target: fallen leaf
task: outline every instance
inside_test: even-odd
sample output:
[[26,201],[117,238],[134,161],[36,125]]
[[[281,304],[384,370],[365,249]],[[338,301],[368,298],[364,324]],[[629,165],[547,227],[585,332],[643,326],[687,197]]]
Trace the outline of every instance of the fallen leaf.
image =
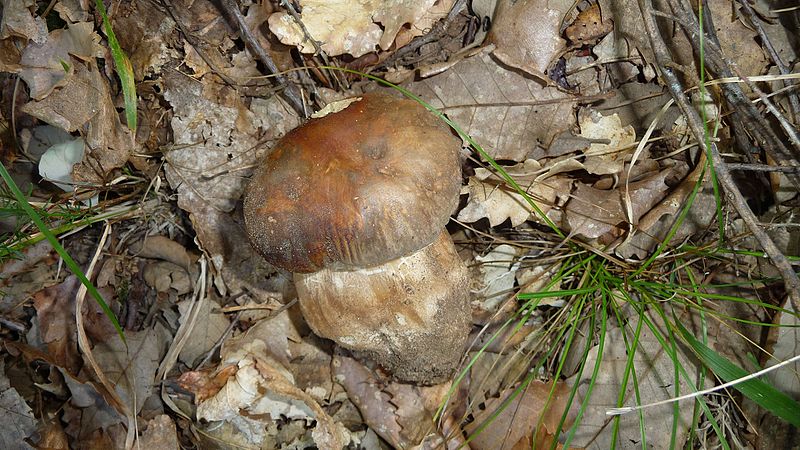
[[47,38],[47,27],[44,18],[37,16],[33,16],[31,12],[37,8],[35,0],[5,0],[3,3],[3,13],[0,19],[0,39],[4,40],[12,36],[15,36],[30,40],[37,44],[41,44],[45,42]]
[[162,357],[166,354],[166,343],[158,339],[161,335],[152,329],[141,331],[125,331],[126,343],[123,343],[119,336],[115,334],[103,341],[96,344],[93,350],[96,361],[109,380],[113,384],[120,399],[136,414],[141,410],[145,402],[154,392],[156,372]]
[[[190,367],[194,367],[199,362],[199,358],[204,357],[214,346],[220,339],[228,328],[230,322],[227,318],[219,309],[219,305],[213,300],[207,298],[202,302],[192,334],[192,338],[188,340],[182,349],[179,356],[180,361]],[[190,297],[178,303],[178,308],[180,316],[180,323],[182,324],[189,319],[188,311],[193,301]]]
[[316,421],[312,436],[318,447],[323,450],[339,450],[349,442],[349,434],[343,426],[334,422],[330,417],[311,397],[294,386],[292,375],[281,365],[265,354],[266,347],[263,342],[256,340],[248,345],[223,356],[222,365],[236,364],[238,369],[222,389],[213,397],[197,405],[197,418],[212,421],[226,421],[240,430],[240,437],[249,444],[260,446],[266,437],[265,423],[283,417],[289,420]]
[[[478,168],[474,177],[470,177],[467,186],[462,187],[461,194],[469,194],[468,201],[458,214],[458,220],[466,222],[474,222],[487,217],[491,226],[496,226],[510,219],[511,226],[517,226],[528,220],[543,221],[528,203],[523,196],[502,182],[487,169]],[[548,178],[540,176],[545,171],[537,161],[530,159],[513,166],[504,167],[505,171],[521,186],[537,205],[543,214],[547,214],[558,204],[559,198],[568,192],[572,182],[567,177],[552,177]]]
[[[428,25],[435,21],[430,17],[422,20],[435,4],[437,0],[390,0],[386,1],[366,0],[299,0],[302,23],[312,38],[320,42],[323,51],[332,57],[346,53],[356,57],[381,49],[388,50],[401,29],[417,30],[419,36]],[[301,52],[314,53],[317,49],[307,40],[303,31],[290,14],[281,11],[270,16],[268,21],[270,29],[284,44],[299,46]],[[438,13],[442,17],[448,12]]]
[[89,69],[82,64],[75,64],[75,73],[62,88],[56,90],[41,101],[32,101],[22,106],[23,111],[41,120],[70,132],[76,131],[88,123],[85,138],[87,146],[83,161],[73,167],[72,177],[77,182],[101,183],[109,172],[124,165],[133,152],[135,145],[133,136],[129,129],[121,124],[108,86],[108,82],[97,69]]
[[54,88],[63,86],[74,73],[74,62],[73,57],[86,61],[92,61],[97,57],[104,56],[104,49],[99,45],[100,37],[94,30],[93,23],[85,22],[71,25],[68,29],[57,29],[49,33],[46,41],[41,44],[31,43],[24,49],[20,62],[22,68],[19,74],[29,87],[31,99],[41,100],[52,92]]
[[[565,207],[566,219],[572,233],[591,239],[597,238],[609,234],[616,238],[625,231],[627,221],[623,199],[624,186],[611,190],[601,190],[582,183],[578,183],[572,194],[572,198]],[[628,189],[633,215],[631,221],[635,224],[641,216],[662,200],[668,188],[664,181],[669,174],[668,169],[640,181],[629,184]]]
[[[572,445],[590,450],[616,447],[622,449],[640,449],[642,440],[640,414],[644,421],[644,432],[648,443],[669,442],[674,431],[676,447],[682,447],[687,438],[692,421],[692,408],[681,406],[676,429],[672,428],[676,405],[670,404],[648,408],[636,413],[626,414],[619,417],[619,434],[610,433],[614,418],[605,414],[607,410],[617,406],[622,383],[626,376],[629,351],[626,346],[632,341],[638,320],[642,320],[637,312],[621,312],[628,320],[625,330],[614,327],[607,330],[603,353],[599,354],[600,346],[594,346],[587,355],[583,374],[566,380],[570,386],[578,385],[575,403],[587,402],[581,422],[577,425]],[[686,380],[696,380],[696,366],[678,351],[677,360],[687,373],[675,379],[676,374],[673,361],[648,325],[643,325],[633,359],[633,368],[637,380],[638,394],[634,394],[634,383],[628,382],[623,399],[623,407],[649,403],[672,398],[676,392],[677,383],[681,395],[703,388],[690,387]],[[659,315],[647,313],[648,319],[662,336],[667,332]],[[591,395],[587,400],[590,383],[596,363],[600,365]],[[622,338],[622,332],[627,333],[627,341]]]
[[536,81],[514,70],[506,69],[484,52],[457,63],[453,68],[440,74],[409,84],[408,89],[436,108],[442,110],[466,133],[473,137],[493,158],[498,160],[525,161],[537,145],[546,146],[561,132],[572,128],[575,123],[573,108],[574,101],[571,96],[552,87],[543,87]]
[[75,308],[74,301],[79,284],[75,276],[69,276],[63,283],[41,290],[33,295],[39,326],[39,332],[42,342],[47,346],[47,351],[59,367],[65,368],[76,374],[81,365],[81,359],[77,349],[77,332],[75,327],[74,312]]
[[139,439],[138,444],[142,449],[161,450],[178,450],[181,448],[178,440],[176,425],[170,416],[162,414],[150,420],[146,423],[146,428]]
[[5,373],[4,365],[0,363],[0,411],[4,412],[0,416],[0,425],[3,431],[0,435],[0,447],[7,449],[34,449],[24,441],[33,435],[37,428],[37,421],[31,409],[16,389],[12,387]]
[[555,83],[545,73],[557,57],[566,50],[566,43],[560,36],[560,26],[564,15],[571,2],[562,2],[555,9],[551,9],[553,2],[548,0],[521,0],[519,1],[499,1],[495,12],[491,30],[487,37],[487,43],[496,45],[492,54],[505,64],[524,71],[535,77],[543,84],[552,85]]
[[363,417],[366,424],[395,448],[410,448],[416,446],[428,435],[434,433],[431,412],[424,408],[425,400],[421,388],[411,384],[392,382],[385,386],[377,380],[370,370],[353,358],[337,352],[334,356],[335,375],[338,382],[344,386],[352,402],[357,406]]
[[603,117],[600,113],[588,108],[584,108],[579,112],[578,119],[581,131],[580,136],[592,140],[605,140],[609,143],[592,143],[585,153],[584,167],[590,173],[599,175],[620,173],[623,169],[626,157],[632,155],[635,149],[633,145],[636,139],[635,132],[632,126],[622,126],[619,116],[615,114]]
[[602,16],[600,5],[595,3],[579,13],[574,22],[566,28],[565,35],[573,44],[578,43],[586,43],[593,42],[609,33],[613,28],[613,23]]
[[267,152],[271,141],[278,138],[298,123],[297,117],[282,104],[278,97],[252,100],[248,109],[234,90],[227,88],[208,88],[181,74],[169,71],[165,76],[165,99],[173,105],[172,129],[176,146],[165,154],[167,179],[178,194],[178,206],[188,211],[199,241],[222,277],[215,277],[215,285],[224,296],[229,288],[236,292],[247,290],[255,295],[267,298],[274,289],[270,288],[267,276],[274,271],[255,252],[245,237],[243,227],[230,214],[242,194],[248,175]]
[[[560,433],[558,426],[562,416],[569,406],[570,387],[562,381],[556,382],[553,389],[553,383],[533,380],[518,395],[506,405],[502,405],[514,392],[517,387],[509,387],[502,392],[499,397],[489,399],[484,410],[475,413],[475,420],[465,427],[465,431],[472,436],[471,447],[476,450],[491,449],[506,450],[532,448],[549,448],[558,441]],[[574,402],[561,429],[568,429],[577,415],[577,406]],[[477,431],[481,425],[486,425],[479,433]]]
[[482,302],[482,308],[488,311],[494,311],[501,303],[509,298],[514,294],[513,287],[515,283],[515,274],[520,265],[517,256],[517,248],[507,244],[501,244],[484,256],[476,256],[475,259],[483,276],[482,284],[483,288],[476,293]]

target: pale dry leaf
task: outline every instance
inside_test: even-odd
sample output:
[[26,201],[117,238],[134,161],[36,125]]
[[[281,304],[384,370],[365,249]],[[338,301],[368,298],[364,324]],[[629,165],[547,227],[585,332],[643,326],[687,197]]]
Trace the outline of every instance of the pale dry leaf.
[[[219,310],[219,305],[214,301],[210,299],[206,299],[201,305],[200,311],[197,317],[197,322],[194,326],[192,334],[192,338],[188,340],[182,349],[179,356],[180,361],[189,366],[194,367],[198,360],[206,355],[223,335],[229,326],[229,321],[225,315]],[[180,323],[182,324],[189,319],[188,311],[192,303],[192,299],[186,299],[177,304],[180,316]]]
[[171,417],[165,414],[161,414],[148,421],[144,430],[139,440],[138,444],[142,449],[159,450],[179,450],[180,446],[178,439],[176,426]]
[[513,70],[509,70],[498,64],[490,55],[481,53],[457,63],[452,69],[435,76],[408,84],[408,89],[436,108],[442,110],[466,133],[473,137],[494,159],[524,161],[538,146],[546,146],[561,132],[571,129],[576,120],[572,109],[574,102],[570,95],[551,87],[543,87],[536,81]]
[[207,89],[193,79],[174,72],[165,74],[165,97],[173,106],[172,128],[176,147],[166,153],[166,177],[178,194],[178,205],[189,213],[200,242],[222,277],[215,278],[215,284],[224,296],[229,288],[235,292],[245,289],[264,298],[273,290],[266,286],[267,276],[272,271],[255,252],[244,237],[243,227],[230,214],[242,194],[247,178],[257,163],[267,153],[270,141],[278,138],[299,123],[296,115],[288,110],[277,97],[266,99],[252,99],[248,108],[235,92],[227,88]]
[[57,29],[51,32],[43,44],[30,43],[23,52],[20,62],[22,69],[19,73],[30,89],[30,97],[35,100],[40,100],[50,94],[54,88],[63,86],[69,77],[73,75],[73,60],[71,56],[87,61],[104,56],[104,49],[99,45],[100,37],[94,30],[93,23],[85,22],[72,25],[67,29]]
[[71,132],[84,127],[87,149],[82,162],[73,167],[72,178],[78,182],[102,183],[107,175],[113,170],[123,166],[128,160],[136,145],[131,131],[121,123],[106,78],[95,68],[90,69],[80,63],[76,63],[74,75],[69,78],[65,86],[56,90],[41,101],[31,101],[20,108],[25,112],[45,122]]
[[[566,216],[571,232],[592,239],[610,234],[614,237],[622,234],[626,228],[625,223],[627,222],[623,200],[623,194],[624,186],[610,190],[601,190],[582,183],[578,183],[570,201],[565,208]],[[668,169],[640,181],[629,184],[628,189],[633,215],[632,219],[635,224],[641,216],[662,200],[668,188],[664,181],[669,174]]]
[[[476,450],[511,450],[529,448],[549,448],[559,439],[558,425],[568,405],[570,389],[563,381],[557,382],[554,390],[552,383],[535,380],[523,388],[522,392],[507,404],[503,404],[506,399],[513,394],[515,387],[506,388],[497,398],[492,398],[486,401],[486,408],[482,411],[475,413],[475,420],[466,426],[466,432],[473,436],[471,447]],[[568,429],[576,417],[577,411],[574,402],[562,429]],[[493,420],[479,433],[475,433],[478,428],[489,420]],[[499,408],[503,408],[495,417],[491,417]],[[536,427],[540,422],[541,426],[537,431]]]
[[585,153],[584,167],[590,173],[600,175],[620,173],[624,166],[625,158],[632,154],[635,149],[632,145],[636,139],[635,132],[632,126],[622,126],[621,120],[617,114],[605,116],[589,108],[583,108],[577,116],[581,131],[580,136],[592,140],[607,140],[609,143],[592,143]]
[[357,406],[367,425],[395,448],[410,448],[420,443],[430,431],[431,414],[423,406],[424,401],[419,387],[410,384],[396,383],[383,384],[362,364],[353,358],[337,352],[334,356],[335,375],[338,382],[344,386],[352,402]]
[[[53,8],[66,23],[73,23],[84,22],[88,20],[88,13],[87,9],[88,5],[85,0],[59,0]],[[115,19],[119,19],[118,15]]]
[[[419,34],[433,22],[429,12],[437,0],[391,0],[387,1],[369,0],[301,0],[299,3],[302,11],[300,15],[303,24],[311,37],[319,42],[323,51],[332,56],[347,54],[357,57],[380,49],[388,50],[402,27],[420,30]],[[303,53],[312,53],[316,51],[313,44],[307,40],[303,31],[290,14],[281,11],[270,16],[268,21],[270,29],[284,44],[298,46]],[[435,14],[443,17],[447,12]]]
[[521,263],[517,259],[517,249],[511,245],[501,244],[485,255],[475,257],[476,261],[483,276],[482,287],[477,293],[482,302],[482,308],[488,311],[493,311],[501,303],[512,295],[515,281],[515,274]]
[[147,399],[154,391],[156,372],[161,359],[166,352],[165,343],[160,341],[158,333],[153,329],[141,331],[126,331],[125,335],[127,346],[117,334],[95,345],[93,352],[96,361],[107,377],[113,384],[119,397],[135,414],[139,412]]
[[32,41],[37,44],[43,44],[48,36],[47,27],[44,18],[31,15],[37,6],[35,0],[3,0],[2,4],[3,8],[2,18],[0,18],[0,39],[4,40],[12,36],[21,37]]
[[[517,226],[528,220],[543,221],[521,194],[504,184],[487,169],[477,168],[474,177],[469,178],[467,186],[462,187],[461,194],[469,194],[467,205],[458,214],[458,220],[466,222],[475,222],[486,217],[492,226],[496,226],[509,219],[512,226]],[[540,176],[544,170],[536,160],[529,159],[519,164],[503,168],[526,192],[545,215],[558,203],[558,199],[569,191],[572,182],[567,177],[556,177],[546,178]]]
[[266,346],[262,341],[255,340],[233,352],[224,356],[223,365],[236,364],[238,369],[221,390],[213,397],[201,403],[197,408],[197,418],[212,421],[225,421],[239,429],[249,443],[260,446],[266,436],[266,423],[260,418],[270,418],[285,417],[290,420],[298,420],[307,422],[316,421],[312,436],[318,447],[325,450],[342,448],[349,442],[349,434],[342,425],[334,422],[311,397],[294,386],[293,376],[281,364],[265,354]]
[[142,80],[146,75],[159,75],[165,65],[179,59],[180,55],[173,46],[169,45],[175,38],[171,36],[175,31],[177,26],[174,20],[166,11],[159,8],[148,8],[146,14],[142,14],[138,4],[125,2],[118,5],[114,15],[113,23],[115,28],[125,32],[118,32],[117,37],[121,46],[125,50],[132,67],[136,81]]
[[575,20],[565,31],[565,36],[573,43],[588,43],[593,42],[609,33],[613,28],[613,23],[602,15],[600,5],[595,3],[579,13]]
[[[787,310],[780,313],[780,325],[776,330],[777,337],[772,352],[772,356],[764,366],[771,367],[800,353],[800,327],[800,322],[790,301],[783,307]],[[800,362],[794,362],[788,366],[771,372],[766,377],[770,385],[796,398],[800,393]]]
[[7,449],[19,449],[21,450],[34,449],[24,441],[33,435],[37,428],[37,421],[31,409],[16,389],[12,387],[5,373],[4,365],[0,363],[0,411],[4,411],[0,418],[0,425],[3,431],[0,435],[0,447]]
[[[587,402],[583,417],[577,428],[572,445],[590,450],[612,448],[612,417],[605,414],[608,409],[616,407],[630,352],[619,328],[608,327],[602,355],[598,354],[599,346],[594,346],[588,354],[583,375],[573,377],[566,381],[572,386],[578,383],[578,391],[574,402],[580,404],[588,395],[589,381],[596,363],[600,365],[591,395]],[[633,356],[633,368],[637,379],[638,397],[634,394],[634,384],[628,381],[622,406],[633,406],[638,403],[646,404],[671,398],[676,394],[676,384],[681,395],[694,391],[685,380],[696,380],[695,364],[678,352],[677,359],[687,374],[676,379],[672,360],[648,325],[643,323],[637,347]],[[648,443],[671,442],[674,405],[666,404],[621,416],[617,438],[616,449],[641,449],[640,413],[644,419],[644,431]],[[676,431],[676,447],[682,447],[688,435],[692,420],[692,408],[681,404]],[[628,343],[632,342],[640,313],[628,309],[622,317],[629,317],[626,329]],[[661,335],[668,333],[660,316],[648,313],[648,318]]]
[[557,57],[566,50],[566,41],[561,38],[560,26],[566,10],[551,9],[549,0],[522,0],[517,2],[507,1],[500,1],[495,12],[491,30],[487,37],[487,42],[496,45],[492,54],[505,64],[524,71],[538,79],[542,83],[550,85],[555,84],[545,73]]

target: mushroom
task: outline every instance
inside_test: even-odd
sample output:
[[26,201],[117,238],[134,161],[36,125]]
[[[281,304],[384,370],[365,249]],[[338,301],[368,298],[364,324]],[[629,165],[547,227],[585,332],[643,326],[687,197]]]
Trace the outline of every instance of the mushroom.
[[341,111],[313,120],[285,135],[256,171],[244,197],[244,223],[252,244],[269,263],[293,272],[301,310],[312,331],[358,354],[373,359],[400,380],[428,384],[442,381],[451,376],[462,355],[470,324],[468,272],[444,226],[457,206],[461,182],[459,153],[460,142],[443,123],[416,102],[381,93],[370,93]]

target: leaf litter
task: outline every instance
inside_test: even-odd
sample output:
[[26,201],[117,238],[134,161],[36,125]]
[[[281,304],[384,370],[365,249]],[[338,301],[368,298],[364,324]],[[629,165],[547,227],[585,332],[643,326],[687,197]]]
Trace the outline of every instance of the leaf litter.
[[[611,443],[608,407],[656,401],[690,391],[686,379],[695,380],[695,366],[681,355],[679,364],[691,373],[675,381],[673,363],[645,325],[632,361],[639,388],[620,391],[637,317],[627,305],[621,322],[608,325],[602,355],[594,334],[581,337],[590,349],[584,365],[599,367],[597,379],[577,372],[580,345],[572,346],[560,380],[543,370],[521,381],[545,346],[554,346],[552,321],[570,311],[569,297],[545,298],[515,319],[517,293],[534,295],[572,282],[561,276],[564,241],[542,233],[550,220],[589,250],[627,261],[644,260],[666,237],[698,177],[689,169],[695,156],[687,146],[687,126],[675,108],[659,113],[666,102],[639,8],[624,2],[521,1],[514,3],[431,1],[308,0],[245,6],[244,18],[280,69],[335,64],[398,79],[417,74],[403,86],[443,112],[477,142],[522,187],[539,213],[480,157],[467,161],[460,209],[453,214],[463,226],[460,255],[473,265],[473,346],[465,355],[478,357],[463,380],[429,387],[399,383],[381,368],[314,335],[293,303],[291,275],[264,262],[244,238],[240,199],[250,175],[278,139],[304,121],[272,88],[236,26],[212,4],[180,0],[155,7],[137,1],[113,6],[109,12],[140,89],[142,123],[136,135],[122,121],[121,96],[110,55],[89,7],[78,1],[59,1],[49,13],[66,24],[51,27],[29,1],[7,0],[0,26],[0,70],[17,75],[23,92],[12,91],[11,77],[3,78],[3,123],[16,123],[26,156],[39,166],[28,184],[32,200],[75,202],[95,195],[101,205],[149,196],[160,206],[117,219],[94,281],[127,330],[124,345],[95,304],[84,302],[84,326],[100,369],[114,384],[113,394],[100,383],[78,348],[74,314],[77,282],[58,268],[47,244],[21,249],[19,261],[2,261],[4,338],[9,344],[0,372],[0,394],[8,411],[5,438],[11,449],[38,430],[40,449],[51,440],[114,448],[124,447],[129,422],[113,405],[115,396],[139,418],[139,445],[164,448],[219,445],[270,448],[458,448],[536,448],[563,444],[568,429],[575,431],[570,448],[607,448]],[[722,50],[747,74],[764,74],[769,62],[741,9],[715,0],[708,2]],[[617,444],[685,442],[693,424],[682,408],[673,436],[671,405],[645,410],[643,437],[638,415],[622,416]],[[289,74],[289,80],[303,86],[308,107],[321,110],[322,100],[357,95],[376,86],[314,67]],[[763,341],[756,326],[745,331],[749,340],[772,348],[775,359],[793,356],[792,310],[765,316],[759,310],[714,304],[726,316],[785,324],[771,342]],[[707,235],[715,216],[713,192],[705,184],[669,243],[675,245]],[[762,351],[717,323],[708,330],[712,348],[752,370],[742,350]],[[760,263],[744,259],[730,270],[708,269],[708,280],[736,282]],[[97,231],[81,226],[67,241],[75,254],[93,254]],[[694,74],[695,59],[689,39],[677,32],[672,43],[676,61]],[[792,59],[789,31],[773,19],[763,25],[783,56]],[[774,384],[796,394],[797,382],[783,372],[772,375]],[[27,166],[4,154],[4,164],[23,174]],[[767,285],[746,294],[751,298],[772,298]],[[184,342],[175,342],[180,328],[194,330]],[[643,135],[652,138],[643,152],[634,153]],[[784,189],[777,207],[795,197]],[[667,324],[650,314],[660,334]],[[47,400],[34,411],[34,393]],[[60,131],[45,138],[42,125]],[[52,146],[69,141],[69,152]],[[32,373],[23,383],[16,372]],[[748,418],[764,414],[748,408]],[[654,133],[645,133],[655,119]]]

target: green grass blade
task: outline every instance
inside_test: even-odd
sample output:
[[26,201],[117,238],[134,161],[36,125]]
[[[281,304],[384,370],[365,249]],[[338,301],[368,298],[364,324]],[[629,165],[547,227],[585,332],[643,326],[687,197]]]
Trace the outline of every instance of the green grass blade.
[[16,199],[20,206],[30,218],[59,255],[63,260],[69,269],[87,289],[87,292],[91,295],[101,308],[105,314],[111,321],[122,341],[126,342],[122,328],[113,312],[104,300],[95,287],[87,278],[81,269],[59,242],[38,214],[27,200],[8,172],[4,164],[0,163],[0,175]]
[[[734,385],[733,387],[762,407],[795,426],[800,426],[800,404],[764,381],[754,378]],[[749,372],[743,369],[697,340],[680,322],[676,321],[676,325],[682,336],[696,353],[703,363],[725,382],[728,382],[748,376]]]
[[137,127],[137,97],[132,66],[129,59],[122,49],[115,35],[107,14],[102,0],[95,0],[96,7],[103,20],[104,30],[107,37],[117,73],[120,79],[123,93],[126,118],[128,126],[131,130],[135,131]]

